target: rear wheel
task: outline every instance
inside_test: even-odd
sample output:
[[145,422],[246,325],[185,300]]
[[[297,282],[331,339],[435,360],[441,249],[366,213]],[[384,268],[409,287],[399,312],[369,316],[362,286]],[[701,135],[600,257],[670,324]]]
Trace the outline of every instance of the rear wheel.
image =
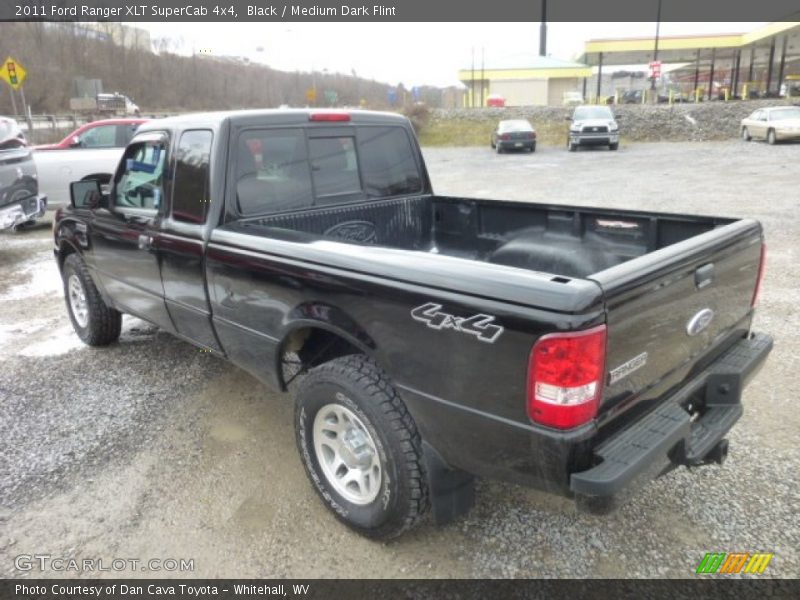
[[503,150],[500,144],[498,143],[496,146],[496,150],[497,154],[502,154],[503,152]]
[[321,499],[337,518],[362,535],[375,539],[389,539],[397,536],[417,524],[428,508],[429,503],[421,443],[414,421],[384,372],[366,356],[352,355],[335,359],[313,369],[298,388],[295,416],[297,445],[307,473]]
[[577,144],[573,143],[572,141],[568,139],[567,144],[568,149],[571,153],[572,152],[576,151],[577,147]]
[[85,264],[78,254],[71,254],[66,258],[62,271],[64,290],[69,316],[75,331],[83,342],[91,346],[104,346],[118,340],[121,330],[121,313],[114,309],[107,306],[93,282]]
[[534,153],[536,150],[536,144],[532,144],[529,149],[531,153]]
[[747,127],[743,127],[741,133],[742,140],[748,142],[752,140],[752,138]]
[[610,151],[614,151],[618,150],[619,144],[617,143],[611,143],[613,144],[609,144],[609,149]]
[[767,134],[767,140],[768,144],[773,145],[775,145],[777,141],[776,134],[774,130],[770,129]]

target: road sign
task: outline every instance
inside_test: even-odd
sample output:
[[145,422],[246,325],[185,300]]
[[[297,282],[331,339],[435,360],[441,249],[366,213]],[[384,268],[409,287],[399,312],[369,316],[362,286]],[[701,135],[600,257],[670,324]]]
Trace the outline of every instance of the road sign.
[[9,56],[3,63],[0,69],[0,77],[5,81],[15,90],[19,90],[19,89],[26,77],[26,70],[16,60]]
[[661,69],[662,65],[661,61],[652,61],[649,63],[650,71],[650,78],[659,78],[661,75]]
[[307,89],[306,94],[305,93],[307,103],[312,104],[316,102],[317,93],[315,88],[311,88]]

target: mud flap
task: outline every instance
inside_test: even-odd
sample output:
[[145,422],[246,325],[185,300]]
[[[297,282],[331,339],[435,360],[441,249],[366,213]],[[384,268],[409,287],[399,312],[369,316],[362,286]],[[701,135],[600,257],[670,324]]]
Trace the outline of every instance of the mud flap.
[[445,525],[468,513],[475,503],[475,488],[473,476],[461,470],[450,467],[433,447],[423,440],[422,445],[426,467],[428,484],[435,523],[439,525]]

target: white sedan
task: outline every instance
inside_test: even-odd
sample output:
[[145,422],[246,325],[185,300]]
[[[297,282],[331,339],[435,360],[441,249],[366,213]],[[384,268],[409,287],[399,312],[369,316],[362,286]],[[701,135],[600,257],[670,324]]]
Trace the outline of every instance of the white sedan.
[[780,106],[758,109],[741,121],[741,136],[743,140],[748,141],[752,139],[764,139],[771,145],[783,140],[800,140],[800,106]]

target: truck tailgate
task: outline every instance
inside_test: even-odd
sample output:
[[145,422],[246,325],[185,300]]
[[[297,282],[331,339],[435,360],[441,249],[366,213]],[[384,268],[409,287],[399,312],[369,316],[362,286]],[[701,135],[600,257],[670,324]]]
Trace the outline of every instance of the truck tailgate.
[[752,315],[751,306],[758,276],[762,244],[762,226],[755,220],[739,220],[600,272],[590,277],[603,288],[606,304],[608,332],[606,363],[608,377],[598,416],[601,426],[640,402],[655,398],[715,357],[747,332]]

